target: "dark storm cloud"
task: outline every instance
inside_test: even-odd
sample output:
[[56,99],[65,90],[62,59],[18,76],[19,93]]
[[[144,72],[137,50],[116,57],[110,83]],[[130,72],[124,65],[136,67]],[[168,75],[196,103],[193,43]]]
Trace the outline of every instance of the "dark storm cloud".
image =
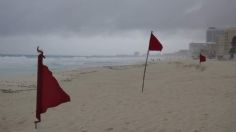
[[61,34],[74,33],[83,34],[92,33],[96,34],[107,33],[112,33],[128,31],[157,29],[162,31],[183,30],[192,30],[200,28],[206,28],[209,26],[216,26],[220,27],[227,26],[235,26],[236,22],[235,11],[236,13],[236,0],[157,0],[68,0],[0,0],[0,36],[22,35],[27,34],[34,34],[38,35],[43,34]]

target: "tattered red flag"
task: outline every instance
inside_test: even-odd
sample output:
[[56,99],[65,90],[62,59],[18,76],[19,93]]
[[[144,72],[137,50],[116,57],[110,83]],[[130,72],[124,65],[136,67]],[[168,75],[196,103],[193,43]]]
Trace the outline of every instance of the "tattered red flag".
[[200,63],[203,62],[207,61],[206,60],[206,57],[204,55],[200,54],[199,57]]
[[37,90],[37,99],[36,114],[36,118],[39,120],[34,122],[37,123],[41,121],[41,114],[46,112],[48,108],[57,106],[61,104],[62,103],[69,102],[70,100],[70,99],[69,95],[64,92],[55,78],[52,74],[52,73],[48,68],[48,67],[43,64],[43,58],[45,58],[42,51],[41,51],[37,49],[40,53],[38,56],[38,71]]
[[163,47],[159,40],[154,36],[152,32],[151,33],[149,45],[149,50],[152,51],[160,51],[164,48]]

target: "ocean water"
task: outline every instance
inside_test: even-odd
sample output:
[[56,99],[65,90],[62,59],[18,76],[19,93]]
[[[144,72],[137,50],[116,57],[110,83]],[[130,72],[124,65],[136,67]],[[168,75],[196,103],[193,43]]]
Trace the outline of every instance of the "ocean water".
[[[132,56],[125,57],[109,56],[61,56],[47,56],[44,60],[44,64],[48,66],[50,70],[54,72],[66,70],[69,70],[81,68],[85,68],[98,67],[109,66],[128,65],[132,64],[141,63],[145,61],[145,57],[141,56],[138,57]],[[0,76],[11,75],[37,74],[37,56],[35,55],[0,55]]]

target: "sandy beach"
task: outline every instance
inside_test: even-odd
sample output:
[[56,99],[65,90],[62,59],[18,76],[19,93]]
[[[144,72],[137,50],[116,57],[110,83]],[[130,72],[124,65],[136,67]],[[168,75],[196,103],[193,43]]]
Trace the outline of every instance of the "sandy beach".
[[36,98],[36,75],[5,77],[0,77],[0,132],[31,132],[35,131],[42,132],[236,132],[236,61],[208,61],[199,66],[198,61],[188,60],[183,60],[179,61],[159,61],[148,65],[147,69],[144,93],[141,92],[142,78],[144,65],[118,66],[67,71],[54,74],[62,87],[71,96],[71,102],[62,104],[57,107],[48,109],[46,113],[42,114],[42,122],[38,124],[38,129],[34,129]]

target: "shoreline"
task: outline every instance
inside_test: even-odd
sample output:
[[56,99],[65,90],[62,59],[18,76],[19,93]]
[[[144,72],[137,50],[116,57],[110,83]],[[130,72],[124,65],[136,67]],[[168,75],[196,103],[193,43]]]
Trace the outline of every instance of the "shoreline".
[[[37,73],[35,72],[36,73],[32,73],[18,74],[13,75],[0,76],[0,92],[5,93],[17,93],[23,91],[37,90],[36,89],[37,82],[36,81],[37,77]],[[119,65],[105,66],[89,67],[77,68],[58,70],[54,71],[49,68],[52,71],[54,78],[55,76],[59,83],[62,82],[69,82],[73,79],[74,79],[73,75],[74,71],[76,74],[84,74],[93,73],[98,71],[110,69],[111,70],[120,70],[125,69],[128,67],[134,67],[144,65],[140,63],[142,62],[133,64]],[[6,88],[8,87],[13,87],[11,88]],[[26,84],[29,83],[28,85]]]
[[[92,67],[88,67],[78,68],[80,67],[60,70],[51,70],[49,66],[49,68],[60,84],[61,81],[62,82],[70,82],[71,80],[76,78],[76,74],[86,74],[93,73],[106,70],[122,70],[135,68],[139,67],[143,67],[144,69],[144,62],[138,62],[140,63],[128,64],[120,65],[102,66]],[[18,91],[23,91],[25,90],[20,88],[27,88],[36,89],[36,84],[37,74],[35,70],[35,73],[25,74],[19,75],[19,74],[4,76],[0,76],[0,90],[7,93],[9,90],[9,93],[13,92],[14,94],[14,90]],[[176,65],[176,67],[184,67],[193,68],[200,71],[204,71],[206,68],[204,64],[202,65],[204,66],[199,65],[198,61],[189,59],[181,59],[175,60],[169,59],[167,60],[160,60],[153,62],[152,61],[148,61],[148,65],[153,65],[160,63],[164,63],[169,64]],[[211,60],[207,62],[210,63],[214,62],[219,63],[225,63],[223,62],[230,63],[236,63],[236,62],[232,61],[225,61]],[[3,89],[9,86],[13,86],[15,88],[9,89]],[[31,85],[26,85],[28,83]],[[140,72],[143,74],[143,71]],[[6,83],[8,84],[4,84],[4,82]],[[181,63],[184,62],[185,64]],[[19,89],[16,88],[19,87]]]

